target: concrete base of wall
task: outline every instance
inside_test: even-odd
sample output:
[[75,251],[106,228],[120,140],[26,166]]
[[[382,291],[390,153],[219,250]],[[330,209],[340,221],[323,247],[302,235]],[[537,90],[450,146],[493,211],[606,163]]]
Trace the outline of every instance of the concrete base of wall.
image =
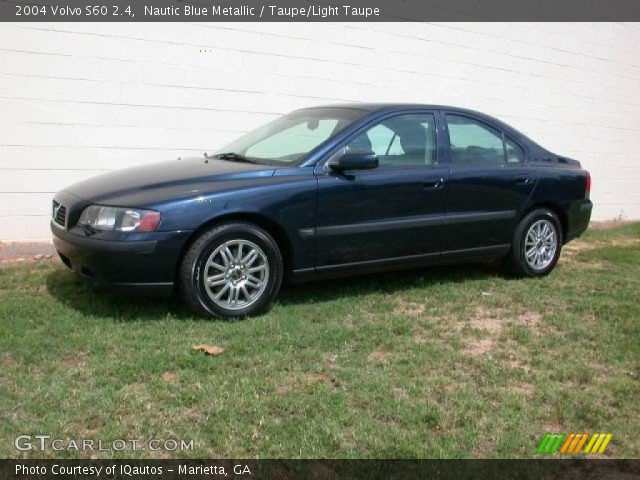
[[57,257],[57,254],[53,245],[51,242],[0,242],[0,264],[9,263],[13,263],[30,260],[38,260]]

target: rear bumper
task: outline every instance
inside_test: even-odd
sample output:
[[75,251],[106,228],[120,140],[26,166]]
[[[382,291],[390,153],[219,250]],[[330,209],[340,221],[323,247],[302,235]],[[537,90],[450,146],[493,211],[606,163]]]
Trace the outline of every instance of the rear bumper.
[[571,207],[568,213],[569,223],[568,227],[569,227],[564,244],[582,235],[587,229],[590,221],[593,205],[589,199],[585,199],[574,203]]
[[79,235],[62,229],[52,223],[53,243],[64,265],[69,269],[96,286],[127,291],[133,290],[144,293],[166,295],[173,292],[175,272],[181,251],[190,232],[161,232],[147,235],[146,240],[129,241],[101,240]]

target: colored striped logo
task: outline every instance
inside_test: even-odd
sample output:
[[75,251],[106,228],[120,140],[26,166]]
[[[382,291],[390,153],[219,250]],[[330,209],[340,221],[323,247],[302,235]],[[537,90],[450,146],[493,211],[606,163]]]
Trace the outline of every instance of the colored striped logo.
[[601,454],[604,452],[612,437],[612,433],[596,433],[592,434],[584,433],[572,433],[567,435],[566,433],[546,433],[537,447],[536,453],[541,454],[554,454],[558,453],[565,454],[575,454],[582,453]]

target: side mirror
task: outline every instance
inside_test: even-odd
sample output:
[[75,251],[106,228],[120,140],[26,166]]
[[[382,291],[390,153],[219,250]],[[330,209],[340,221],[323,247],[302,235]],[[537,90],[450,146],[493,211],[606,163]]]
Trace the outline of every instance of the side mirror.
[[372,153],[346,153],[334,161],[329,164],[330,168],[336,171],[372,169],[379,167],[379,161],[378,156]]

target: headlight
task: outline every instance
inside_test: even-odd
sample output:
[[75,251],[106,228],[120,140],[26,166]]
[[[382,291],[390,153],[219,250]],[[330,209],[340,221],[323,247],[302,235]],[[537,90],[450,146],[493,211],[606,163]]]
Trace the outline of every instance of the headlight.
[[112,230],[126,232],[152,232],[156,230],[160,222],[161,217],[160,213],[155,211],[130,208],[123,208],[93,205],[84,209],[78,222],[81,225],[89,226],[97,230]]

